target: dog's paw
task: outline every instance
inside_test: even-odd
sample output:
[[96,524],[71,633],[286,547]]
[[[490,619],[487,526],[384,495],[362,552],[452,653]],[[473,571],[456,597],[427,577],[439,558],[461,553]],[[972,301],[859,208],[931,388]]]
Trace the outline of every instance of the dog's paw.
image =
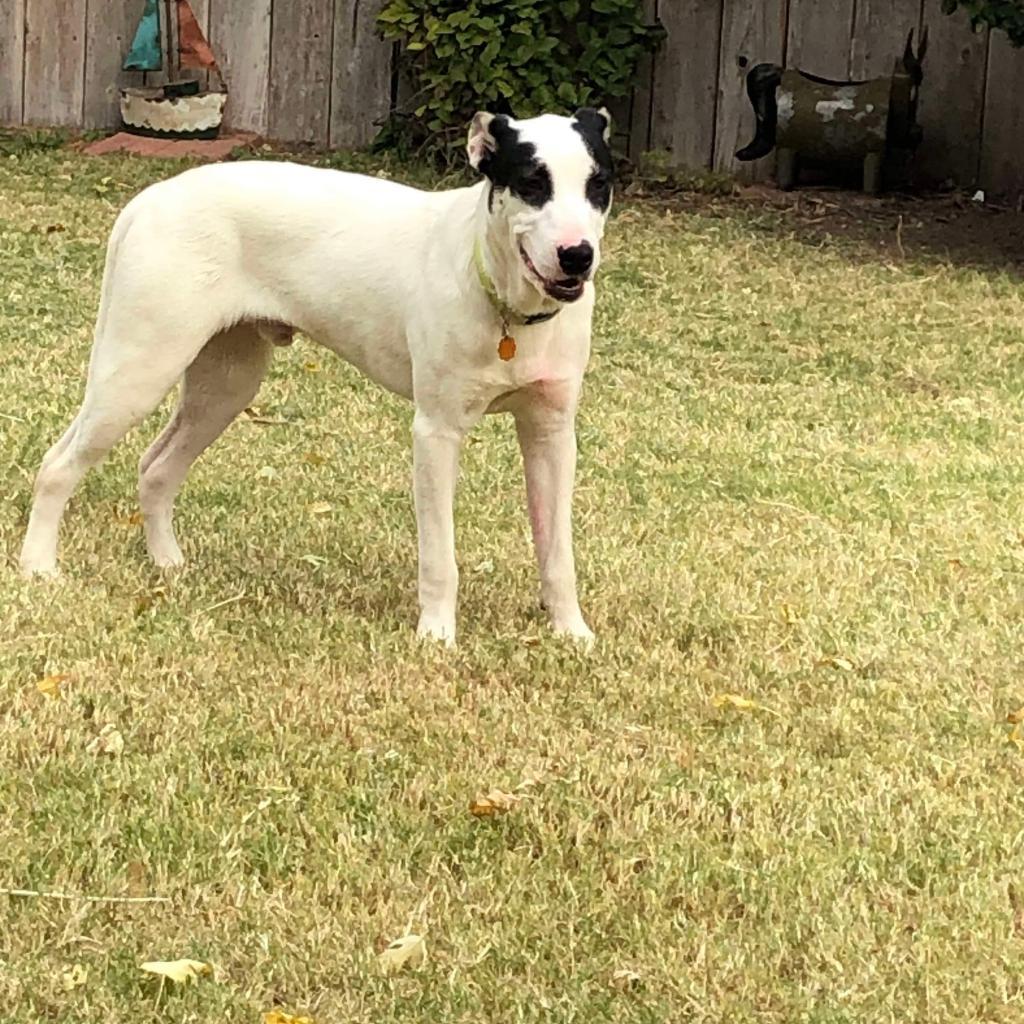
[[185,559],[180,550],[170,552],[163,552],[158,556],[153,554],[152,559],[156,567],[162,570],[174,570],[182,568],[185,564]]
[[150,530],[147,524],[147,549],[151,559],[157,568],[164,569],[175,569],[184,565],[185,558],[173,534],[167,531]]
[[595,643],[595,635],[582,619],[564,624],[557,624],[553,625],[555,636],[571,639],[585,649],[589,650]]
[[423,614],[420,618],[417,630],[417,637],[421,640],[431,642],[439,642],[450,648],[455,647],[455,622]]
[[25,580],[38,581],[54,581],[59,579],[61,575],[60,569],[55,562],[36,562],[23,558],[20,563],[20,573]]

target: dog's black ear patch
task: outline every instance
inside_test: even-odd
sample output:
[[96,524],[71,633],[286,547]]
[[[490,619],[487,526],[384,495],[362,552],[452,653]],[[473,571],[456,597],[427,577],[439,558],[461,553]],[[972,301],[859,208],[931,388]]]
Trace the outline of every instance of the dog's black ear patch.
[[586,195],[589,203],[597,209],[604,211],[609,207],[614,181],[614,162],[607,140],[610,130],[610,120],[605,112],[590,108],[582,108],[575,113],[572,127],[581,137],[595,164],[586,184]]
[[518,130],[512,126],[505,115],[496,115],[490,123],[490,131],[495,144],[492,152],[488,153],[480,163],[479,168],[492,183],[490,198],[492,201],[495,189],[508,189],[522,201],[538,208],[546,204],[553,196],[553,184],[547,167],[536,159],[536,146],[520,139]]

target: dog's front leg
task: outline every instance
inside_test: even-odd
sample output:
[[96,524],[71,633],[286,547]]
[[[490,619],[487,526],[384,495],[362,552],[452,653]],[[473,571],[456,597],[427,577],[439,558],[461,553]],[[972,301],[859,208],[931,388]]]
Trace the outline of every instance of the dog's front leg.
[[419,637],[440,640],[450,646],[454,645],[456,629],[455,620],[458,577],[455,553],[453,509],[459,454],[466,429],[417,408],[413,423],[414,494],[417,521],[419,562],[418,579],[420,615],[417,633]]
[[572,498],[577,452],[574,416],[574,406],[559,408],[538,401],[516,412],[517,432],[524,462],[530,520],[540,575],[542,603],[549,613],[554,631],[589,642],[593,640],[593,634],[584,620],[578,603],[571,523]]

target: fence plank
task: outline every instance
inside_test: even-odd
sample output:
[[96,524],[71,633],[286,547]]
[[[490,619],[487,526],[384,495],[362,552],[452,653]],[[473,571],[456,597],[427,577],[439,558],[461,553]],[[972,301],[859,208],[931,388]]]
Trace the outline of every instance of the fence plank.
[[988,76],[981,148],[981,167],[980,180],[982,187],[994,195],[1017,202],[1024,196],[1024,163],[1021,141],[1024,136],[1024,105],[1019,101],[1024,87],[1024,50],[1016,50],[1011,47],[1004,33],[997,31],[991,34],[988,65]]
[[789,29],[786,66],[831,79],[843,79],[848,78],[852,21],[854,14],[854,0],[792,0],[789,15]]
[[23,117],[22,101],[23,95],[24,68],[23,64],[25,20],[25,0],[0,0],[0,124],[21,124]]
[[923,130],[923,141],[916,158],[917,176],[923,183],[938,184],[950,179],[960,187],[973,188],[977,185],[989,42],[988,32],[973,33],[968,16],[961,8],[952,17],[941,14],[941,0],[926,0],[922,22],[929,27],[929,47],[924,63],[924,75],[919,104],[919,121]]
[[751,66],[761,62],[781,63],[783,59],[786,18],[786,0],[724,0],[718,80],[717,122],[714,163],[716,169],[734,173],[746,180],[762,180],[769,176],[773,161],[769,158],[750,164],[738,164],[733,154],[752,139],[754,132],[754,117],[746,92],[746,75]]
[[271,46],[271,75],[269,102],[268,132],[271,138],[327,145],[328,137],[332,48],[333,0],[293,0],[285,5],[278,0],[274,7]]
[[369,144],[378,130],[374,122],[385,118],[390,110],[392,45],[379,38],[376,29],[376,20],[384,0],[335,0],[332,79],[330,109],[330,146],[342,148],[353,148]]
[[[611,118],[612,130],[610,145],[615,154],[628,154],[629,138],[629,129],[631,114],[631,96],[627,94],[626,96],[610,98],[604,104]],[[596,103],[600,105],[599,99]]]
[[[633,91],[630,113],[628,155],[634,161],[651,148],[651,114],[653,81],[656,67],[660,61],[671,59],[672,52],[666,40],[655,55],[645,55],[638,66],[636,76],[636,84]],[[658,0],[643,0],[643,13],[646,24],[654,24],[658,16]],[[673,0],[665,0],[669,4]]]
[[902,56],[909,31],[915,30],[915,45],[920,42],[919,27],[921,19],[921,0],[857,0],[851,54],[850,77],[859,80],[891,74],[896,60]]
[[228,99],[225,111],[225,122],[232,127],[262,133],[267,130],[269,80],[271,75],[270,48],[271,0],[212,0],[210,7],[210,29],[209,40],[222,67],[227,84]]
[[27,0],[25,22],[24,106],[23,115],[26,124],[78,126],[82,119],[86,0],[66,0],[57,6],[45,0]]
[[651,122],[651,146],[656,149],[669,149],[674,165],[695,168],[710,168],[713,159],[719,52],[722,23],[722,0],[669,0],[660,4],[659,17],[668,33],[665,57],[655,65]]
[[143,6],[140,0],[90,0],[87,11],[84,77],[84,94],[82,126],[86,128],[102,128],[114,126],[119,123],[119,85],[133,74],[141,81],[139,73],[122,73],[121,63],[129,49]]

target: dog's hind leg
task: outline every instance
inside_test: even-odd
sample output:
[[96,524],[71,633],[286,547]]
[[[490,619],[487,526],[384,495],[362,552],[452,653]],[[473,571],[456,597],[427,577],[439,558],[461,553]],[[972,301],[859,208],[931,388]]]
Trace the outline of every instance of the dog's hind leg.
[[270,362],[272,346],[252,324],[241,324],[215,335],[200,352],[185,372],[181,394],[177,408],[167,426],[146,452],[140,463],[139,478],[140,503],[144,517],[147,547],[156,565],[165,567],[181,565],[183,558],[173,530],[173,503],[192,463],[228,426],[255,396]]
[[58,442],[45,455],[36,478],[32,508],[20,559],[21,569],[27,574],[55,575],[59,526],[68,500],[85,473],[100,462],[114,444],[156,407],[180,377],[198,345],[191,348],[171,339],[162,345],[157,339],[141,353],[136,346],[111,346],[109,335],[97,341],[82,407],[72,423]]

